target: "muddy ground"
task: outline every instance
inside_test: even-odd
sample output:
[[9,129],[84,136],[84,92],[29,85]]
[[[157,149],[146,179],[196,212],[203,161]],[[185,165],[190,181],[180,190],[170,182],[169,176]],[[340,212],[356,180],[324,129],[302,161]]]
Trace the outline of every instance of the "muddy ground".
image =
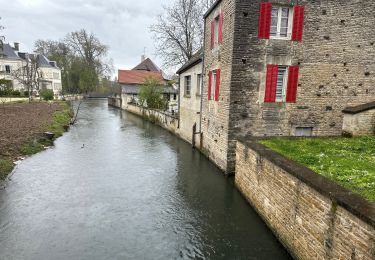
[[64,108],[58,103],[50,103],[39,102],[37,103],[25,103],[1,104],[0,107],[0,158],[5,157],[15,159],[19,153],[18,151],[20,147],[45,131],[48,125],[52,122],[53,114]]

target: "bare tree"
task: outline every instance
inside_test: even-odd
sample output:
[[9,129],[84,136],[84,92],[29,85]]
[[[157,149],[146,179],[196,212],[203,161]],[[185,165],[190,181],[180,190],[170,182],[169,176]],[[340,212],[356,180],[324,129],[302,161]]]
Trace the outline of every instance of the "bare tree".
[[29,102],[31,102],[33,94],[35,90],[39,90],[39,81],[38,83],[39,75],[39,65],[38,60],[39,56],[34,54],[30,54],[26,53],[25,56],[25,65],[12,72],[12,74],[13,78],[19,82],[27,89],[29,96]]
[[[5,40],[5,36],[1,35],[0,36],[0,49],[4,48],[3,47],[3,43]],[[4,30],[6,28],[0,24],[0,32]],[[0,21],[2,19],[0,16]]]
[[84,28],[79,31],[73,32],[68,34],[65,38],[65,42],[71,49],[74,53],[83,59],[86,64],[89,68],[93,69],[98,76],[105,76],[106,74],[111,72],[111,62],[103,60],[106,58],[108,51],[108,46],[102,44],[98,38],[92,33],[88,33]]
[[163,58],[165,67],[172,67],[181,65],[190,59],[198,50],[202,48],[203,42],[203,15],[215,0],[176,0],[169,6],[163,6],[165,14],[159,15],[157,22],[153,25],[150,28],[156,43],[156,50],[158,55]]

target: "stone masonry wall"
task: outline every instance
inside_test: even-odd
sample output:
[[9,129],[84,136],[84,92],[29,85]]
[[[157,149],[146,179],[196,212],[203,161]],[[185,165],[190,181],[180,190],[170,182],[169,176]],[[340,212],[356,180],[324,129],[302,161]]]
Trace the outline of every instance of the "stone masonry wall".
[[279,239],[295,258],[308,260],[317,259],[375,259],[375,208],[374,204],[369,203],[332,183],[303,167],[294,168],[293,162],[273,155],[259,147],[259,145],[251,146],[237,141],[237,155],[235,184],[250,203],[258,212]]
[[[313,127],[313,136],[329,136],[340,135],[342,131],[343,117],[342,110],[347,106],[360,104],[375,100],[375,47],[374,43],[375,27],[375,1],[361,0],[336,0],[332,1],[320,0],[313,1],[301,0],[263,0],[277,4],[291,5],[298,4],[305,6],[305,16],[303,40],[299,42],[272,39],[268,40],[258,39],[258,23],[260,0],[235,0],[234,27],[224,26],[226,38],[231,36],[226,30],[233,29],[233,42],[229,39],[221,46],[229,52],[232,46],[232,56],[228,52],[227,57],[232,57],[232,61],[222,65],[231,67],[226,71],[231,71],[231,82],[223,81],[221,87],[225,93],[223,97],[226,101],[229,95],[229,103],[219,102],[219,108],[230,109],[229,113],[222,116],[220,124],[225,126],[228,122],[228,129],[224,128],[220,133],[219,143],[224,141],[226,134],[228,147],[227,158],[228,171],[232,173],[235,162],[235,153],[236,139],[241,137],[258,136],[294,136],[296,127]],[[266,64],[299,65],[300,69],[296,103],[264,103]],[[210,51],[206,48],[206,55],[210,61]],[[233,8],[233,1],[222,1],[222,5],[229,2]],[[209,38],[206,32],[206,46]]]
[[344,114],[343,125],[343,131],[344,131],[353,135],[353,136],[364,135],[374,135],[375,133],[375,109],[371,109],[373,110],[369,110],[356,114]]
[[[205,47],[204,54],[204,78],[202,104],[203,105],[202,112],[202,151],[223,170],[227,172],[228,141],[229,123],[229,111],[230,89],[232,61],[232,53],[233,39],[235,0],[222,0],[219,4],[210,14],[205,20],[205,34],[204,43]],[[211,21],[221,12],[223,13],[223,43],[212,50],[210,48]],[[221,84],[219,101],[208,100],[208,72],[214,69],[221,69]]]

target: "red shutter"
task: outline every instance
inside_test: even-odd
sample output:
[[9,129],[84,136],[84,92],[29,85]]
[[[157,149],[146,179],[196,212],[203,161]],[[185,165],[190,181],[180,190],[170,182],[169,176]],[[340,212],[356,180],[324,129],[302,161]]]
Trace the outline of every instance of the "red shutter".
[[288,78],[288,82],[287,91],[286,102],[294,103],[296,102],[297,88],[298,84],[299,68],[298,66],[291,66],[289,67]]
[[272,3],[266,2],[261,2],[260,5],[259,23],[258,28],[258,37],[262,39],[269,39],[270,35],[271,18],[272,10]]
[[219,29],[218,40],[218,44],[221,44],[222,43],[223,33],[223,12],[221,12],[219,18]]
[[265,97],[264,102],[275,102],[276,98],[276,91],[278,72],[278,65],[274,65],[271,64],[267,65],[266,87],[265,92]]
[[217,69],[216,72],[216,79],[215,94],[215,101],[219,101],[220,89],[220,73],[221,73],[220,69]]
[[211,24],[211,37],[210,48],[213,49],[214,47],[214,33],[215,35],[214,30],[214,21],[212,21]]
[[208,84],[208,100],[211,100],[211,93],[212,77],[212,71],[209,71]]
[[295,41],[302,41],[303,30],[304,26],[304,6],[300,5],[296,5],[294,8],[293,26],[292,33],[292,40]]

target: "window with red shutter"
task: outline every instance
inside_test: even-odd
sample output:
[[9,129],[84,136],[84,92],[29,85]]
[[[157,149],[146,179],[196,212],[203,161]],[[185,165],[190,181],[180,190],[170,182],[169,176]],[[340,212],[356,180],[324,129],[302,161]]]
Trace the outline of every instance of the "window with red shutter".
[[212,79],[212,71],[209,71],[208,78],[208,100],[211,100],[211,95]]
[[298,5],[294,7],[293,23],[292,36],[292,40],[295,41],[302,41],[303,30],[304,26],[304,6],[300,5]]
[[276,92],[278,73],[278,65],[268,64],[270,65],[267,65],[266,84],[265,93],[265,97],[264,102],[275,102],[276,100]]
[[271,21],[272,7],[272,3],[266,2],[261,2],[260,5],[259,23],[258,28],[258,37],[262,39],[269,39],[270,35]]
[[213,20],[211,23],[211,35],[210,48],[213,49],[214,47],[214,41],[215,29],[215,25]]
[[219,45],[222,44],[223,34],[223,12],[220,13],[219,22],[219,27],[218,42]]
[[215,101],[219,101],[220,91],[220,76],[221,72],[220,69],[217,69],[216,71],[216,75],[215,90]]
[[287,91],[286,102],[288,102],[292,103],[296,102],[297,90],[298,85],[299,67],[297,66],[291,66],[289,67],[288,80]]

